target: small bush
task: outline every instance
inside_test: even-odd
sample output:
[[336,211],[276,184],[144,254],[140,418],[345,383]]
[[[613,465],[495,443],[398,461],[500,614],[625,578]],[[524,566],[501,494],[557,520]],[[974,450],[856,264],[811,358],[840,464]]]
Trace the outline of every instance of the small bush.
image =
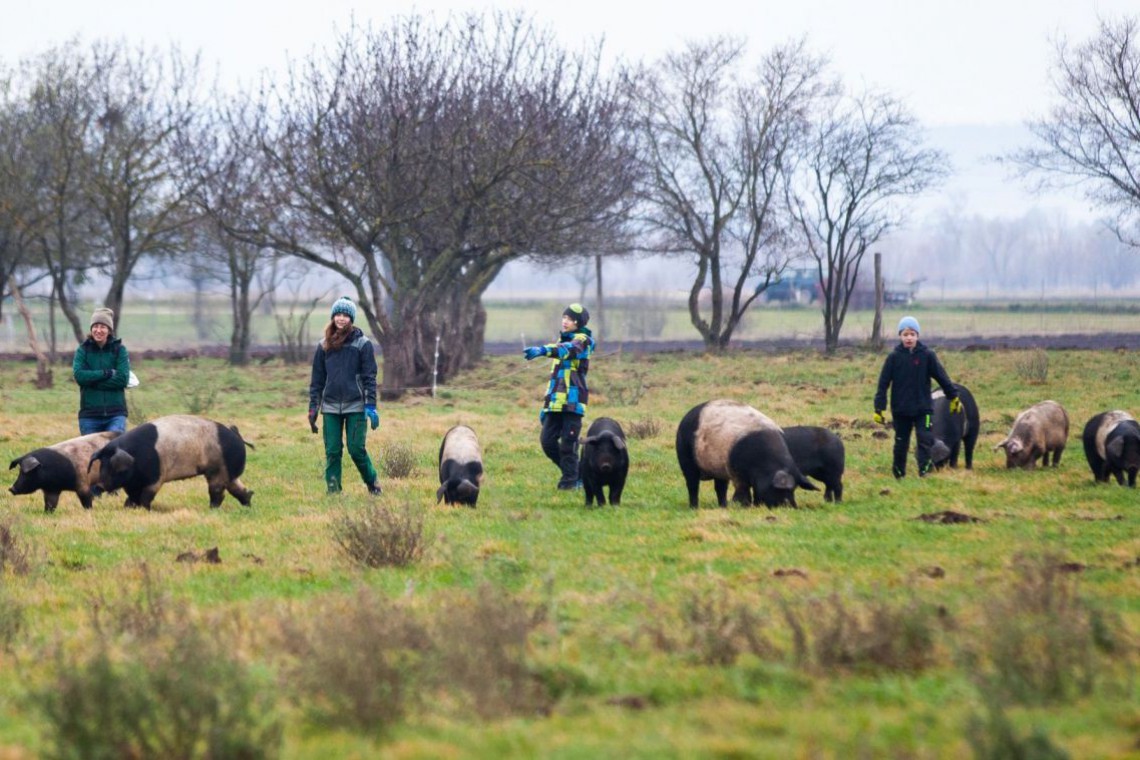
[[724,587],[691,593],[682,605],[682,620],[688,634],[688,649],[699,662],[710,665],[731,665],[743,653],[748,652],[762,658],[771,658],[777,655],[777,651],[763,633],[764,619],[748,606],[731,600]]
[[432,675],[439,688],[453,691],[466,702],[467,707],[485,719],[507,715],[545,713],[549,708],[551,699],[544,680],[528,664],[526,657],[528,636],[545,618],[545,608],[529,609],[521,602],[488,584],[483,584],[473,597],[454,597],[436,613],[433,627],[438,649],[434,660],[438,669]]
[[648,371],[634,369],[622,378],[611,381],[608,390],[608,397],[614,406],[636,406],[644,396],[648,389],[646,382]]
[[808,601],[806,616],[786,601],[782,604],[786,621],[792,631],[797,665],[826,669],[879,670],[917,672],[933,664],[937,629],[937,613],[934,608],[912,600],[902,604],[894,604],[880,600],[871,601],[862,609],[852,606],[836,593],[824,599]]
[[963,649],[965,664],[985,687],[1014,702],[1034,705],[1064,702],[1091,692],[1097,679],[1101,656],[1125,656],[1131,649],[1118,621],[1092,606],[1078,594],[1076,579],[1062,572],[1060,559],[1054,556],[1036,558],[1016,557],[1013,566],[1015,577],[1008,586],[988,595],[976,644]]
[[381,449],[380,455],[384,471],[387,477],[393,479],[401,479],[411,477],[415,472],[415,455],[411,448],[405,444],[396,442],[384,445]]
[[403,718],[410,704],[418,698],[423,660],[432,646],[426,631],[405,608],[394,604],[370,589],[361,589],[349,604],[326,603],[318,610],[292,615],[281,621],[284,649],[290,656],[290,663],[284,668],[286,685],[313,720],[321,724],[384,732]]
[[985,694],[987,718],[976,715],[971,716],[966,727],[966,735],[976,760],[1007,760],[1014,758],[1021,760],[1067,760],[1071,756],[1062,749],[1055,746],[1041,727],[1035,727],[1027,737],[1018,737],[1012,724],[1001,707],[1000,700],[991,694]]
[[630,438],[642,440],[656,437],[660,432],[662,427],[660,421],[654,418],[644,418],[646,419],[632,420],[626,424],[625,429]]
[[6,651],[11,652],[16,641],[24,628],[25,618],[25,610],[24,605],[10,594],[6,588],[0,587],[0,646]]
[[188,605],[174,605],[163,615],[146,614],[152,622],[161,618],[161,623],[144,626],[144,637],[105,626],[82,636],[82,645],[57,644],[45,659],[55,659],[49,681],[29,689],[28,705],[43,717],[46,758],[109,758],[132,757],[195,758],[271,758],[279,755],[283,729],[269,684],[232,653],[230,645],[212,624],[195,619]]
[[187,409],[189,414],[196,415],[205,415],[214,407],[219,392],[219,388],[216,382],[216,374],[208,372],[191,372],[188,377],[186,392],[187,396]]
[[1047,353],[1039,347],[1030,351],[1020,354],[1015,364],[1015,372],[1019,379],[1031,385],[1038,385],[1043,384],[1047,381],[1049,362]]
[[32,571],[32,552],[15,531],[14,522],[10,519],[4,519],[0,524],[0,574],[8,572],[18,575],[26,575]]
[[400,509],[393,509],[379,505],[370,505],[361,511],[346,512],[333,520],[332,531],[334,540],[351,560],[367,567],[406,566],[419,559],[423,554],[429,541],[424,532],[424,520],[422,512],[407,505]]
[[109,598],[102,592],[91,597],[89,612],[93,627],[98,634],[107,637],[126,635],[142,640],[154,640],[165,630],[173,616],[186,614],[186,605],[175,605],[168,594],[158,587],[151,575],[148,566],[144,563],[139,566],[140,579],[137,590],[125,589],[122,595]]

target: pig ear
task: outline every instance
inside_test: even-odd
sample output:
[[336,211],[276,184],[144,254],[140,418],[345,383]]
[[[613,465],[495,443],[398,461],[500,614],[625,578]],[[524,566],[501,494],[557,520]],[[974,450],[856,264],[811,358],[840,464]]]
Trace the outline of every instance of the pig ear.
[[1008,452],[1008,447],[1011,439],[1007,438],[1002,441],[993,447],[993,451],[997,451],[999,449],[1006,449]]
[[1124,442],[1123,437],[1117,437],[1105,446],[1106,453],[1116,458],[1123,456]]
[[12,469],[16,467],[22,461],[23,457],[21,457],[11,461],[9,465],[9,469]]
[[625,440],[619,436],[613,435],[612,437],[615,447],[619,450],[623,451],[627,448]]
[[794,488],[796,484],[796,480],[790,473],[785,470],[778,470],[774,475],[772,481],[773,487],[782,490],[790,490]]
[[584,438],[579,442],[583,445],[588,445],[594,443],[598,440],[598,436],[588,436]]
[[120,448],[115,451],[108,461],[111,468],[112,472],[119,473],[125,472],[133,465],[134,457],[124,450]]
[[797,485],[805,490],[819,491],[818,487],[800,473],[796,481]]
[[442,484],[437,491],[436,496],[437,496],[437,500],[436,504],[438,505],[441,501],[446,491],[446,484]]
[[23,474],[31,471],[40,466],[39,460],[33,456],[24,457],[19,463],[20,465],[20,472]]

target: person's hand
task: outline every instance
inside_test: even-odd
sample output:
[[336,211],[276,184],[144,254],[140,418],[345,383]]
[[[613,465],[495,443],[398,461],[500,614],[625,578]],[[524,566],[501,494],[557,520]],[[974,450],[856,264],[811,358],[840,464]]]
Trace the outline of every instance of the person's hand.
[[371,430],[375,430],[379,427],[380,421],[379,415],[375,406],[370,404],[365,406],[365,413],[370,421]]
[[106,379],[111,379],[114,375],[114,370],[109,368],[103,370],[103,379],[108,380]]
[[540,423],[544,423],[545,417],[547,413],[547,411],[545,408],[539,411],[539,419]]
[[533,346],[524,349],[524,358],[529,361],[542,356],[546,356],[546,348],[542,346]]
[[308,419],[311,430],[314,434],[318,432],[318,428],[316,422],[318,414],[318,410],[317,407],[311,407],[308,411]]
[[962,410],[962,405],[961,400],[959,397],[952,398],[949,403],[949,410],[951,414],[959,414]]
[[886,420],[884,414],[882,410],[875,410],[873,414],[873,421],[877,424],[882,425],[886,425]]

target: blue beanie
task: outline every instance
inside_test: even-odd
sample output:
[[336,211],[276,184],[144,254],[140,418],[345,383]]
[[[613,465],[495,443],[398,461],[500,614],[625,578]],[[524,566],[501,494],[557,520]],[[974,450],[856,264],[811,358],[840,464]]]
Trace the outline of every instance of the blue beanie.
[[918,320],[912,316],[905,316],[899,321],[897,333],[901,334],[904,330],[909,329],[913,330],[917,333],[921,333]]
[[357,312],[357,308],[353,301],[348,296],[341,296],[332,306],[330,318],[334,317],[338,314],[344,314],[348,316],[352,322],[355,322]]

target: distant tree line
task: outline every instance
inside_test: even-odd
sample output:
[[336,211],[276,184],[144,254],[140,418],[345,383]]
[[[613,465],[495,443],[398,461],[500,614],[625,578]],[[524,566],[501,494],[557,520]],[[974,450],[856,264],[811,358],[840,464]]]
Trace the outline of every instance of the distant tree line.
[[[137,280],[141,261],[181,273],[199,288],[214,279],[229,288],[233,327],[230,356],[235,365],[249,361],[251,314],[314,266],[335,273],[348,283],[385,358],[383,392],[389,398],[430,381],[437,342],[443,380],[481,358],[485,317],[480,297],[506,264],[522,258],[552,268],[607,255],[680,256],[694,263],[688,306],[692,323],[710,350],[725,348],[750,305],[791,263],[806,260],[819,277],[827,349],[835,349],[866,253],[901,226],[908,199],[947,176],[946,156],[923,145],[920,128],[904,104],[885,92],[850,90],[801,39],[776,46],[751,63],[742,40],[722,38],[690,43],[652,63],[603,65],[602,50],[568,51],[524,14],[458,16],[438,24],[413,14],[379,29],[351,27],[330,45],[296,62],[285,76],[232,95],[204,79],[198,59],[177,50],[134,49],[123,43],[67,43],[0,70],[0,270],[4,291],[34,287],[51,292],[53,329],[57,311],[78,341],[86,330],[75,292],[96,271],[110,283],[103,302],[121,316],[126,284]],[[1025,247],[1008,242],[1012,230],[975,228],[972,241],[949,229],[934,245],[987,257],[1010,272],[1022,265]],[[1016,157],[1026,167],[1051,171],[1064,164],[1065,133],[1043,120],[1039,133],[1053,148]],[[1126,218],[1136,199],[1120,187],[1094,197]],[[1115,41],[1117,53],[1136,55],[1130,38]],[[1052,117],[1059,126],[1078,117],[1063,110]],[[1102,36],[1122,31],[1106,23]]]

